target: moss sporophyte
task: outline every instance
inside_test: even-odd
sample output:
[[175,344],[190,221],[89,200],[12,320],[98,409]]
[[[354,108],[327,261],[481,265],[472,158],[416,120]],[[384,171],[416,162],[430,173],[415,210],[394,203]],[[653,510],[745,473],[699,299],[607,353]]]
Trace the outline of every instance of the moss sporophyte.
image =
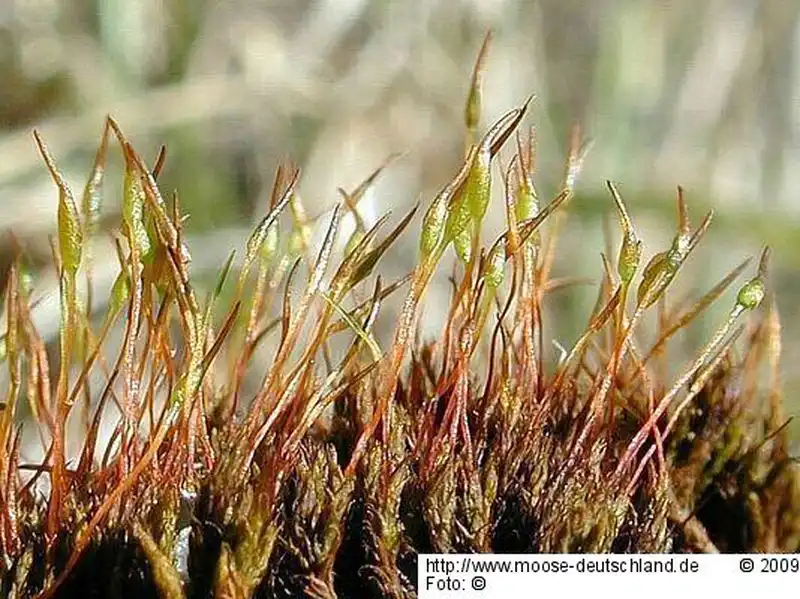
[[[59,276],[61,326],[57,352],[51,352],[31,318],[37,283],[19,246],[3,283],[0,358],[8,378],[0,409],[0,596],[65,598],[78,592],[117,597],[413,597],[419,552],[542,552],[797,551],[800,547],[800,477],[789,450],[780,394],[780,319],[769,290],[767,249],[752,277],[739,288],[728,314],[672,379],[665,365],[669,341],[707,311],[750,265],[744,261],[693,302],[673,301],[673,287],[711,225],[711,213],[693,230],[684,191],[678,190],[678,223],[670,247],[653,253],[640,236],[623,186],[608,182],[608,210],[617,214],[622,237],[614,257],[601,253],[597,301],[578,337],[552,365],[550,346],[557,327],[544,318],[554,292],[570,284],[570,273],[558,273],[559,237],[569,233],[568,209],[588,146],[575,128],[560,183],[548,200],[535,180],[535,130],[522,131],[530,98],[485,127],[481,102],[487,35],[472,75],[465,112],[467,136],[463,161],[434,197],[369,225],[358,202],[396,155],[389,158],[352,191],[338,190],[342,202],[321,220],[326,234],[316,249],[295,166],[279,166],[266,215],[206,289],[192,277],[179,196],[165,196],[157,184],[166,153],[148,166],[113,119],[108,120],[79,204],[39,132],[34,137],[59,194],[52,262]],[[121,220],[114,236],[119,268],[108,298],[99,298],[94,287],[91,240],[98,235],[106,160],[116,141],[124,161]],[[435,340],[419,335],[419,321],[434,275],[456,256],[449,308]],[[381,261],[408,231],[418,231],[417,261],[409,273],[391,282],[381,275]],[[22,427],[38,430],[44,457],[38,465],[22,462]],[[389,339],[375,333],[386,299],[405,293]],[[494,196],[502,197],[503,231],[483,240],[483,221]],[[71,458],[66,434],[71,417],[84,422],[81,450]],[[346,213],[357,223],[351,236],[336,244]],[[641,324],[657,315],[649,336]],[[272,347],[266,367],[258,356]]]

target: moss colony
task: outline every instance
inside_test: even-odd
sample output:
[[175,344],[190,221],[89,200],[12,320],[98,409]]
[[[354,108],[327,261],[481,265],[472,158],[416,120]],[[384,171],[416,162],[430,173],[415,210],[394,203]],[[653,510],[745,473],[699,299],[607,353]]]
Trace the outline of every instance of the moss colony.
[[[710,213],[693,229],[682,191],[677,194],[677,224],[671,246],[648,257],[616,186],[608,184],[623,236],[616,260],[603,258],[598,298],[582,335],[552,364],[544,350],[550,343],[541,315],[562,279],[552,277],[556,243],[583,158],[584,146],[572,143],[560,193],[541,203],[532,179],[533,139],[520,127],[528,104],[510,111],[479,136],[481,58],[477,61],[467,105],[468,150],[460,169],[438,194],[390,224],[388,214],[369,229],[358,215],[358,203],[380,168],[333,210],[321,248],[311,253],[309,224],[297,193],[298,170],[289,164],[278,169],[269,212],[247,241],[239,260],[229,259],[208,293],[192,281],[178,196],[166,198],[156,185],[165,154],[148,166],[110,118],[82,198],[75,200],[38,133],[35,139],[58,189],[58,235],[52,255],[60,277],[61,335],[52,357],[31,321],[31,289],[20,250],[4,280],[2,355],[9,381],[0,408],[0,595],[14,597],[316,597],[414,597],[418,552],[780,552],[800,548],[800,475],[790,457],[778,381],[780,320],[766,290],[767,250],[757,266],[743,263],[695,301],[667,302],[668,290],[712,222]],[[93,321],[91,303],[80,289],[92,283],[89,239],[96,234],[106,156],[115,138],[125,159],[122,217],[116,238],[120,268],[101,323]],[[729,315],[674,378],[664,373],[669,340],[714,303],[746,269],[751,273],[733,299]],[[448,314],[437,340],[419,339],[417,324],[429,282],[452,246],[458,258]],[[419,231],[418,263],[402,280],[386,281],[377,273],[382,255],[407,228]],[[33,413],[47,455],[40,465],[21,464],[20,407]],[[500,187],[506,218],[503,235],[486,243],[480,233],[493,185]],[[372,332],[385,298],[405,294],[391,340],[382,347]],[[275,343],[268,368],[252,394],[243,383],[258,347]],[[79,411],[86,411],[85,437],[77,460],[67,459],[66,429]],[[333,252],[341,218],[350,211],[358,224],[341,259]],[[120,414],[107,447],[98,441],[101,418],[112,408]],[[119,352],[109,351],[109,331],[123,329]],[[656,313],[655,336],[641,334],[642,321]],[[89,390],[89,373],[106,382]],[[337,356],[331,345],[349,343]]]

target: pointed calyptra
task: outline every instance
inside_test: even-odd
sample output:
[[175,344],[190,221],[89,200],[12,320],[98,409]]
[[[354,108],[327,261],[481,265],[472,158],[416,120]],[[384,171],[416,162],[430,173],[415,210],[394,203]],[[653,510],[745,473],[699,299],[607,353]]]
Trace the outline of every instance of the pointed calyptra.
[[623,233],[623,238],[618,260],[617,270],[621,281],[626,284],[630,283],[639,265],[642,251],[642,243],[635,231],[634,227],[623,201],[612,181],[606,181],[607,185],[614,199],[618,212],[620,223]]
[[59,190],[59,197],[57,215],[59,248],[63,269],[72,276],[76,274],[80,264],[83,247],[83,229],[81,225],[78,210],[72,193],[63,176],[57,167],[54,160],[38,131],[34,131],[34,136],[39,149],[53,178]]

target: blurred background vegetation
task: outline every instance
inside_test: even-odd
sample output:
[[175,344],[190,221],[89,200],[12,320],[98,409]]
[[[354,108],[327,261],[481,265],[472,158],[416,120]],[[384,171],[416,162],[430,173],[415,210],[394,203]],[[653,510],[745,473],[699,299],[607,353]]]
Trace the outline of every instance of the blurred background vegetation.
[[[540,194],[548,198],[559,184],[568,132],[575,122],[594,140],[560,247],[559,275],[599,277],[604,223],[614,213],[603,180],[616,180],[647,242],[646,258],[665,247],[675,228],[675,186],[684,185],[696,224],[712,206],[717,214],[711,231],[680,279],[684,289],[699,295],[765,242],[774,247],[773,282],[782,319],[784,388],[791,413],[797,413],[800,387],[800,251],[800,2],[733,0],[418,0],[1,0],[0,11],[0,230],[14,230],[42,281],[50,277],[48,235],[54,232],[57,195],[34,147],[30,131],[37,126],[77,191],[83,188],[106,114],[113,114],[141,153],[152,158],[162,142],[170,150],[162,180],[165,190],[179,189],[189,225],[196,274],[213,273],[231,247],[241,248],[251,225],[263,215],[276,164],[291,156],[303,169],[301,192],[310,215],[324,214],[338,199],[337,186],[351,189],[394,151],[407,153],[387,170],[362,205],[369,225],[388,208],[398,217],[416,198],[429,199],[452,173],[463,153],[463,106],[474,58],[487,28],[495,32],[485,73],[484,126],[534,92],[537,97],[526,121],[537,128]],[[595,287],[559,292],[550,335],[567,347],[585,323]],[[698,345],[703,329],[719,321],[732,300],[730,291],[694,330],[678,340],[677,365]],[[407,234],[405,250],[397,248],[382,266],[390,279],[409,271],[417,238]],[[117,222],[120,178],[110,176],[103,211],[109,227]],[[37,317],[52,337],[57,329],[57,298],[40,304]],[[109,245],[97,254],[98,269],[117,263]],[[435,322],[447,303],[428,301],[427,323]],[[7,237],[0,241],[0,270],[10,257]],[[503,220],[498,203],[493,225]]]

